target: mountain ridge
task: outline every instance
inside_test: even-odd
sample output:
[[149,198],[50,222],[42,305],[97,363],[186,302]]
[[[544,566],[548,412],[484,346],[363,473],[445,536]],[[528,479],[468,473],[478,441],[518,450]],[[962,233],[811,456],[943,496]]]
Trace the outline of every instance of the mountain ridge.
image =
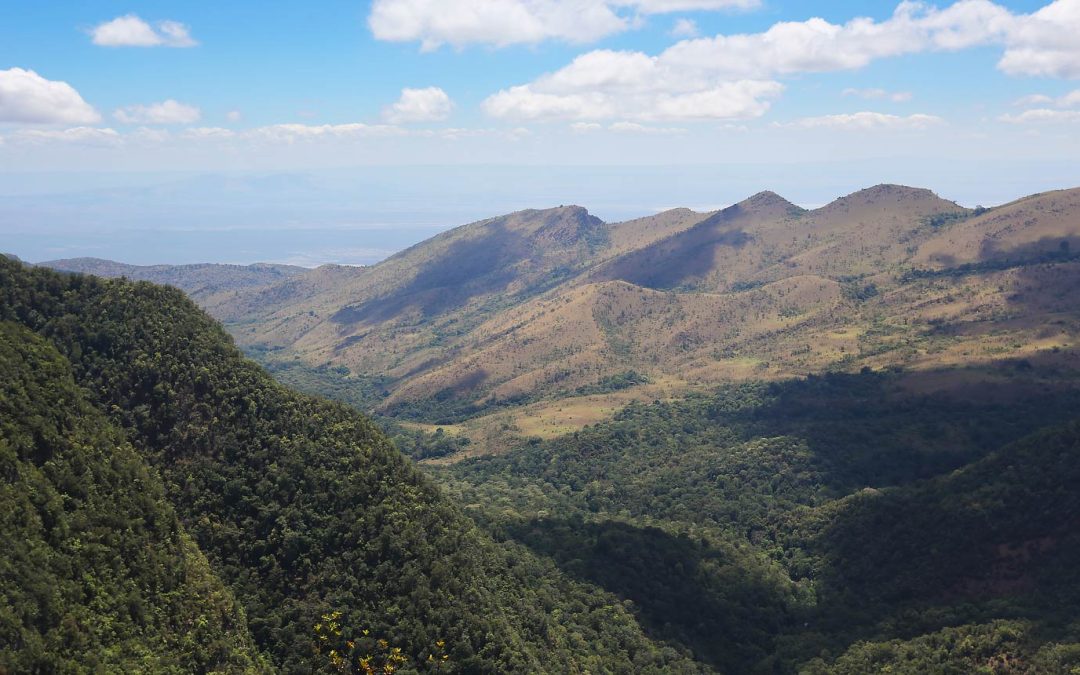
[[[543,415],[545,433],[563,432],[598,419],[596,412],[558,414],[576,391],[633,369],[647,381],[607,394],[596,410],[747,377],[774,379],[832,368],[932,367],[946,363],[979,362],[1006,352],[1021,358],[1033,351],[1071,346],[1080,327],[1069,317],[1053,337],[1041,336],[1040,323],[1061,312],[1072,318],[1077,310],[1065,302],[1018,303],[1017,293],[1041,298],[1040,288],[1062,289],[1077,272],[1070,252],[1080,251],[1080,189],[1042,193],[991,209],[966,209],[923,188],[882,184],[844,195],[816,209],[802,209],[774,192],[763,191],[725,209],[704,213],[677,208],[621,223],[605,224],[578,206],[525,210],[452,228],[366,269],[308,271],[269,285],[238,291],[222,304],[202,303],[226,324],[242,346],[278,363],[347,368],[341,386],[378,380],[386,394],[369,399],[372,410],[420,422],[469,422],[462,430],[478,441],[505,427]],[[461,414],[431,416],[424,411],[448,395],[464,401]],[[1015,319],[996,335],[978,329],[993,313],[1011,312]]]

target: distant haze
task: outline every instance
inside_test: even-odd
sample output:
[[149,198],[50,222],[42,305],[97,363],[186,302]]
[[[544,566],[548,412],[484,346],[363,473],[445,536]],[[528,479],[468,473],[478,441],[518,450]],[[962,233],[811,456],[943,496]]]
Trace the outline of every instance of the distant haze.
[[795,203],[813,208],[868,184],[890,182],[930,188],[942,196],[968,206],[1000,204],[1025,194],[1080,185],[1080,162],[999,163],[963,161],[927,163],[911,160],[832,163],[595,167],[510,166],[372,167],[294,172],[166,173],[0,173],[0,249],[30,261],[91,256],[137,264],[215,262],[237,263],[274,262],[311,266],[327,263],[371,264],[449,227],[522,209],[578,204],[609,223],[681,206],[703,211],[723,208],[763,189],[774,190]]

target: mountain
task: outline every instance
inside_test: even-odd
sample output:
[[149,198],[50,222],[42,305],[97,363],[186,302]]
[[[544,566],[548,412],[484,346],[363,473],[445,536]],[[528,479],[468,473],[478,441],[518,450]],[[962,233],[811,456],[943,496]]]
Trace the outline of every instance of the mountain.
[[204,307],[214,307],[229,300],[238,291],[274,284],[308,271],[304,268],[288,265],[260,263],[249,265],[207,264],[138,266],[100,259],[83,257],[42,262],[40,266],[62,271],[80,273],[112,278],[121,277],[174,286],[181,289]]
[[455,228],[365,269],[307,271],[278,283],[242,292],[210,308],[244,348],[297,385],[316,391],[352,391],[346,398],[382,415],[442,426],[476,440],[470,452],[497,450],[515,437],[552,437],[607,418],[626,403],[681,395],[733,380],[780,379],[811,372],[901,367],[928,370],[948,365],[990,363],[1005,357],[1025,359],[1075,345],[1080,318],[1068,292],[1080,279],[1080,189],[1044,193],[991,209],[965,209],[924,189],[881,184],[807,211],[768,191],[711,214],[678,209],[623,223],[605,224],[577,206],[520,212]]
[[[471,672],[711,672],[754,673],[975,672],[1052,673],[1080,670],[1080,630],[1072,610],[1080,600],[1080,505],[1076,490],[1080,429],[1076,230],[1080,227],[1080,190],[1045,193],[992,209],[964,209],[925,190],[881,185],[806,211],[767,191],[714,214],[675,210],[620,224],[604,224],[579,207],[520,212],[449,231],[370,268],[323,268],[237,293],[214,309],[241,343],[281,380],[349,403],[291,393],[242,356],[223,330],[173,288],[32,269],[0,259],[0,321],[11,322],[17,338],[67,359],[72,386],[91,408],[85,416],[64,397],[25,395],[19,378],[12,398],[75,413],[34,449],[77,434],[76,420],[94,416],[112,427],[160,482],[163,501],[223,589],[243,610],[221,652],[189,647],[176,658],[304,672],[373,650],[383,657]],[[396,438],[416,457],[456,456],[415,467],[355,407],[415,422]],[[63,372],[37,364],[28,369],[53,393]],[[25,610],[18,630],[47,635]],[[18,484],[9,494],[25,503],[37,494]],[[20,557],[11,568],[27,579],[35,573]],[[119,582],[145,570],[119,567]],[[180,607],[199,605],[181,588]],[[12,537],[53,540],[14,529]]]
[[709,667],[645,635],[632,612],[611,594],[569,576],[514,542],[497,543],[470,520],[353,408],[287,390],[242,356],[219,326],[176,289],[140,282],[63,274],[2,259],[0,263],[0,315],[5,372],[0,443],[5,467],[3,541],[14,543],[0,568],[4,581],[0,610],[0,669],[11,670],[125,668],[137,659],[140,668],[182,671],[265,667],[286,672],[309,672],[366,654],[419,671],[443,661],[463,672],[619,671],[708,673]]

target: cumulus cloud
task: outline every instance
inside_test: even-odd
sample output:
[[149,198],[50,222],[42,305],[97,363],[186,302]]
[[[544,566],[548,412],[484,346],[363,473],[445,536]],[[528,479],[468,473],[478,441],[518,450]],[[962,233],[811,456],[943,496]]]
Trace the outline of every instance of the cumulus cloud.
[[202,112],[197,107],[181,103],[171,98],[162,102],[145,105],[134,105],[114,110],[113,117],[118,121],[124,124],[190,124],[199,120]]
[[188,27],[181,23],[169,20],[158,21],[154,27],[133,13],[99,24],[90,30],[91,39],[95,45],[109,47],[166,47],[183,48],[197,46],[198,42],[191,37]]
[[842,96],[849,96],[872,100],[889,100],[895,102],[906,102],[911,100],[913,96],[910,92],[891,92],[884,89],[876,88],[859,89],[857,88],[848,88],[842,91]]
[[238,122],[243,118],[243,114],[238,110],[233,110],[226,113],[226,119],[231,122]]
[[383,119],[392,124],[439,121],[448,118],[455,105],[445,91],[438,87],[428,87],[426,88],[406,88],[402,90],[401,95],[398,101],[383,110]]
[[781,126],[809,129],[821,128],[845,130],[855,130],[910,129],[919,130],[938,125],[944,123],[940,117],[924,114],[916,114],[905,116],[863,111],[855,113],[830,115],[805,118]]
[[33,71],[20,68],[13,68],[0,71],[0,122],[39,124],[93,124],[100,121],[101,115],[82,98],[76,90],[65,82],[47,80]]
[[1011,75],[1043,76],[1066,78],[1080,78],[1080,40],[1076,39],[1080,31],[1080,0],[1057,0],[1030,15],[1017,16],[1007,31],[1005,42],[1007,48],[999,64],[1000,69]]
[[[492,116],[522,119],[568,119],[585,121],[616,118],[632,121],[709,119],[732,120],[753,118],[764,114],[783,89],[780,79],[800,74],[861,69],[876,60],[929,51],[955,51],[994,44],[1005,47],[998,68],[1014,74],[1080,73],[1080,41],[1071,36],[1080,34],[1080,0],[1058,0],[1030,15],[1018,15],[989,0],[960,0],[945,8],[904,0],[887,20],[856,18],[838,25],[817,17],[799,22],[780,22],[761,33],[725,35],[682,40],[655,56],[638,51],[596,50],[580,55],[564,67],[530,82],[503,89],[484,100],[483,109]],[[898,101],[909,99],[907,92],[890,93],[884,90],[850,90],[867,98],[883,97]],[[1020,59],[1020,50],[1034,50],[1043,56]]]
[[541,77],[532,83],[509,88],[491,96],[482,103],[483,109],[491,116],[524,119],[566,119],[587,120],[620,119],[632,121],[713,119],[743,119],[757,117],[767,112],[771,100],[781,93],[783,86],[775,81],[753,80],[729,81],[674,66],[661,57],[652,57],[640,52],[597,50],[580,56],[563,69]]
[[759,5],[759,0],[487,0],[483,3],[472,0],[375,0],[368,18],[369,27],[377,40],[419,42],[423,50],[432,50],[446,44],[459,48],[471,44],[485,44],[499,47],[524,43],[536,43],[552,39],[578,43],[593,41],[628,29],[636,25],[635,15],[692,10],[746,9]]

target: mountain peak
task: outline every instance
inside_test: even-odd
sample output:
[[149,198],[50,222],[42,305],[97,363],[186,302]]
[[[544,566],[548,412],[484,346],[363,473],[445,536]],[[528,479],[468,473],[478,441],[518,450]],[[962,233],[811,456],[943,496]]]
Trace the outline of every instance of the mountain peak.
[[775,192],[766,190],[758,193],[740,202],[736,205],[740,210],[753,213],[767,215],[784,215],[793,211],[802,211],[802,209]]
[[938,200],[942,199],[929,189],[912,187],[896,184],[881,184],[860,190],[835,200],[832,204],[868,204],[891,203],[909,201]]

